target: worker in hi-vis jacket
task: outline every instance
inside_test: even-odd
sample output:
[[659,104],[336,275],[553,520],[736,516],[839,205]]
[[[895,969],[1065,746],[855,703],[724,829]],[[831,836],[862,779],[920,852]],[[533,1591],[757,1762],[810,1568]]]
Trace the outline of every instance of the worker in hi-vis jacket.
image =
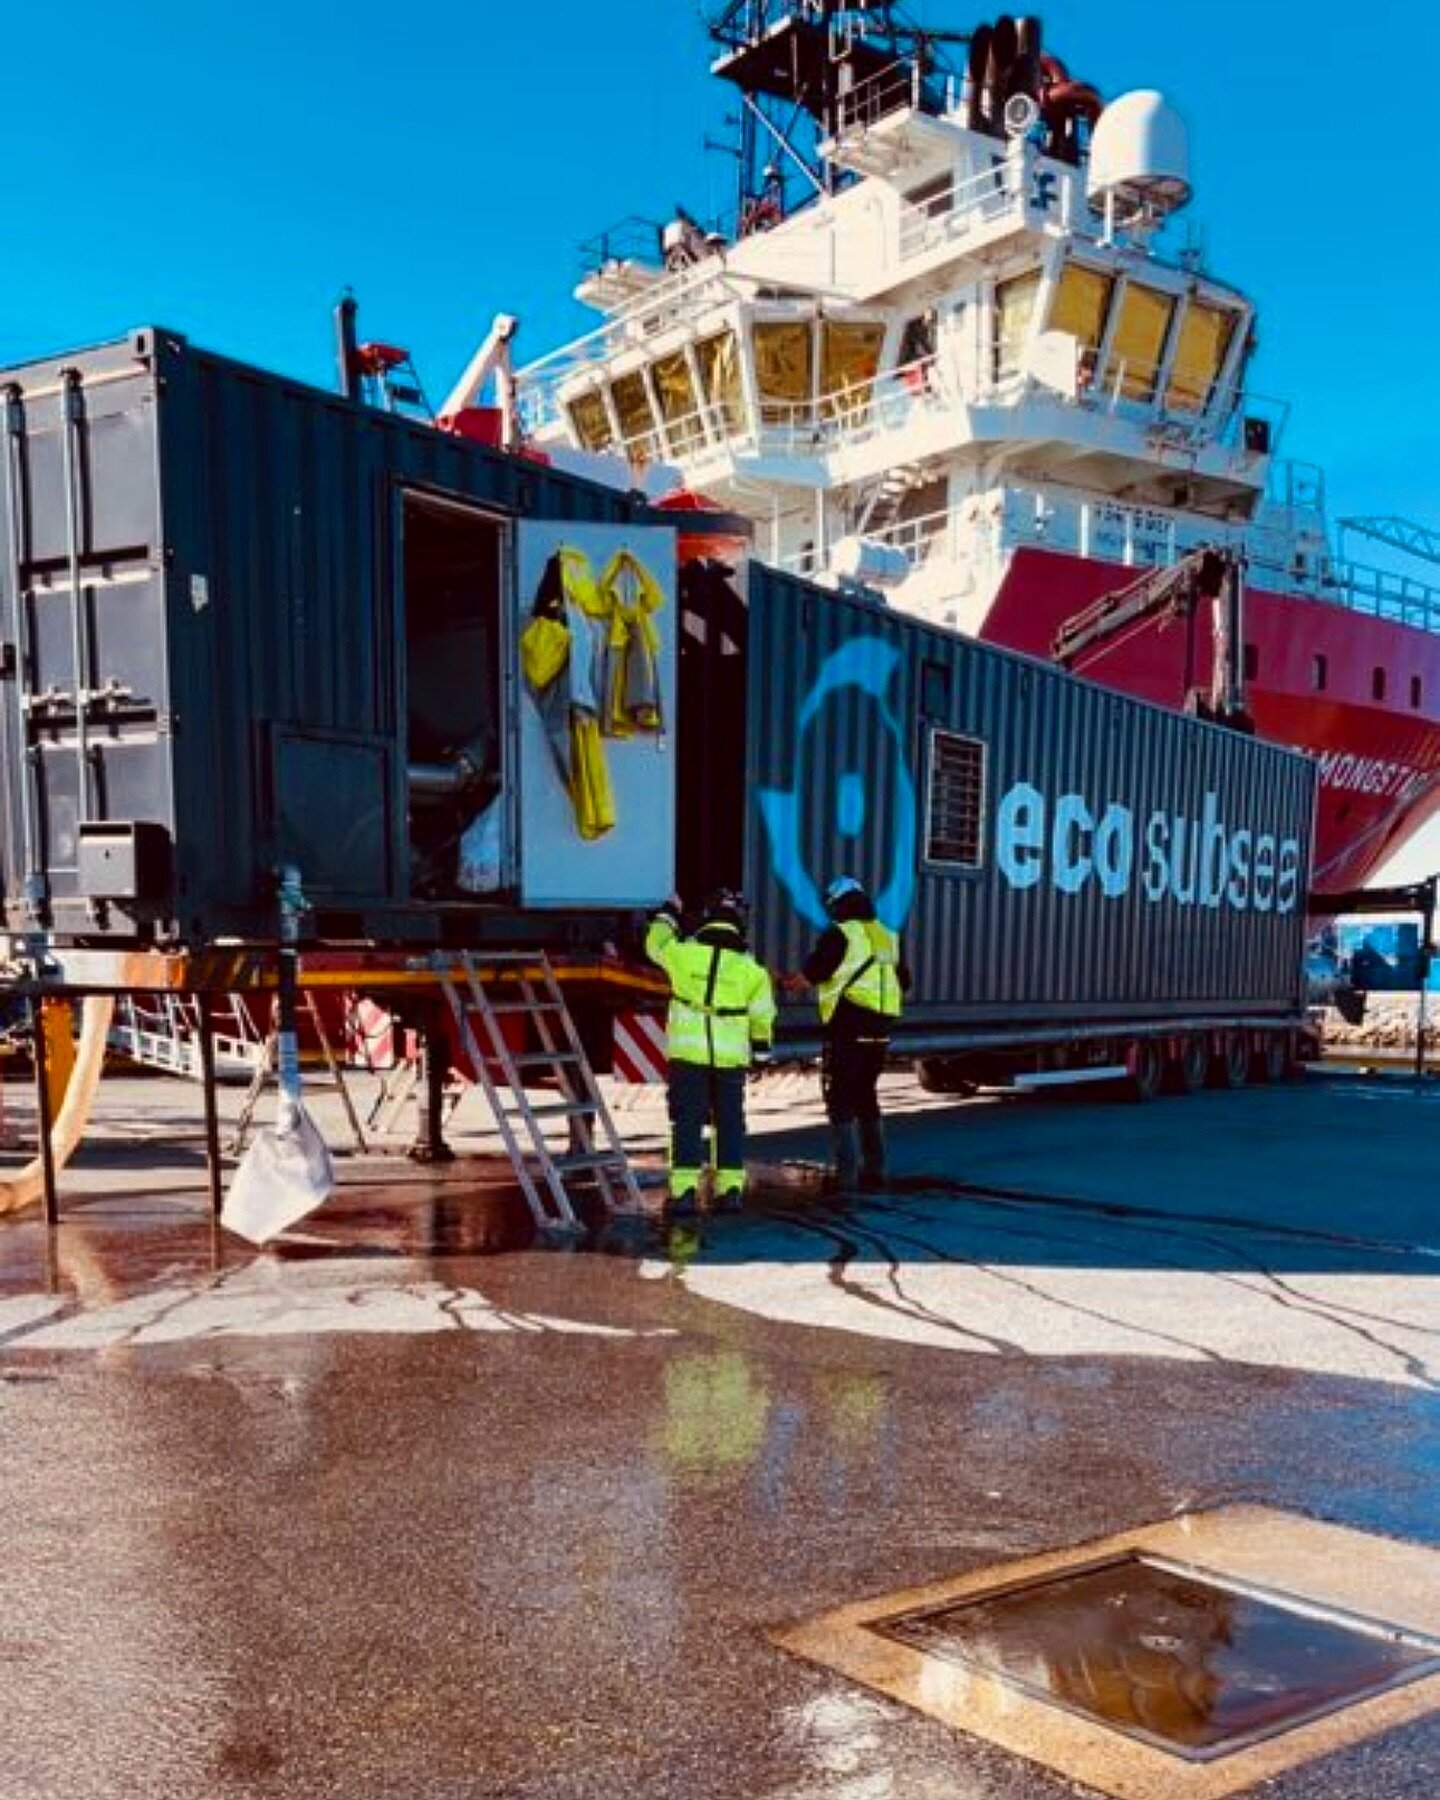
[[746,901],[733,890],[719,889],[706,900],[702,922],[692,936],[681,934],[681,902],[676,896],[651,919],[645,941],[646,954],[668,974],[672,992],[667,1021],[668,1094],[671,1129],[668,1210],[673,1217],[694,1213],[705,1166],[704,1134],[711,1123],[715,1134],[714,1200],[724,1210],[740,1210],[745,1186],[745,1079],[755,1053],[767,1051],[772,1041],[776,1008],[770,976],[746,946]]
[[829,1184],[838,1189],[882,1190],[886,1177],[886,1148],[877,1090],[895,1020],[899,1018],[910,981],[896,934],[879,920],[869,894],[857,879],[845,875],[832,881],[825,894],[825,907],[831,921],[803,966],[803,981],[815,989],[825,1035],[822,1085],[831,1132],[833,1166]]

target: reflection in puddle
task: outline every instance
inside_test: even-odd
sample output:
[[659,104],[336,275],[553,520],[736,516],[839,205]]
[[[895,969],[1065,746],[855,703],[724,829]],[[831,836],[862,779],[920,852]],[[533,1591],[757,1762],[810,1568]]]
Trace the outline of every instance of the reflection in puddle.
[[1440,1649],[1335,1616],[1325,1617],[1139,1556],[1126,1556],[1092,1568],[874,1623],[872,1630],[934,1656],[999,1675],[1005,1682],[1196,1762],[1212,1759],[1440,1667]]

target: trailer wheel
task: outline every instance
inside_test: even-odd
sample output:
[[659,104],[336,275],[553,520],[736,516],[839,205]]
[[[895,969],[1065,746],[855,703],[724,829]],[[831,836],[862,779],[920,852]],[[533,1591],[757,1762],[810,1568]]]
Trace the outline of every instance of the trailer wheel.
[[957,1065],[950,1058],[918,1058],[915,1065],[917,1079],[922,1089],[929,1093],[962,1097],[968,1097],[978,1092],[978,1085],[958,1073]]
[[1204,1034],[1196,1033],[1186,1038],[1180,1055],[1167,1064],[1168,1084],[1174,1092],[1182,1094],[1194,1093],[1204,1087],[1209,1073],[1209,1044]]
[[1133,1046],[1131,1054],[1132,1067],[1129,1080],[1132,1097],[1141,1103],[1158,1097],[1163,1085],[1166,1065],[1159,1044],[1153,1039],[1138,1039]]
[[1278,1084],[1286,1079],[1290,1061],[1288,1040],[1284,1034],[1273,1034],[1267,1038],[1263,1048],[1253,1057],[1252,1076],[1255,1080],[1270,1084]]
[[1233,1033],[1226,1038],[1222,1052],[1211,1063],[1211,1082],[1213,1086],[1226,1089],[1239,1089],[1246,1085],[1250,1075],[1250,1055],[1249,1048],[1243,1033]]

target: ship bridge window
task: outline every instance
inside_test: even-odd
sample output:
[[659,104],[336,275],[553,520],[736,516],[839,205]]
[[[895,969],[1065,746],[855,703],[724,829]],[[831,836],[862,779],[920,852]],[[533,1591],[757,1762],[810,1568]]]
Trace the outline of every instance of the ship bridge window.
[[1104,337],[1114,286],[1113,277],[1075,262],[1065,265],[1056,288],[1049,319],[1049,329],[1073,336],[1084,351],[1097,352]]
[[641,463],[656,460],[656,421],[644,375],[637,371],[616,379],[610,390],[623,445],[631,460]]
[[809,404],[812,398],[814,351],[811,321],[758,322],[753,325],[754,367],[762,421],[766,423],[785,423],[793,419],[797,407]]
[[733,331],[725,330],[698,341],[694,347],[706,403],[727,433],[738,433],[744,426],[745,410],[736,335]]
[[652,368],[652,378],[670,449],[674,454],[682,456],[695,449],[703,439],[695,386],[688,361],[683,351],[657,359]]
[[1021,373],[1029,337],[1041,274],[1037,269],[999,283],[996,290],[994,357],[993,362],[995,382],[1004,382]]
[[878,371],[886,329],[881,323],[825,320],[820,327],[820,391],[823,411],[829,414],[855,415],[867,408]]
[[1136,283],[1128,283],[1122,295],[1110,352],[1110,367],[1123,398],[1148,402],[1155,397],[1159,368],[1175,305],[1173,297]]
[[573,433],[580,448],[593,452],[603,452],[613,447],[614,436],[602,395],[597,391],[578,396],[568,404],[568,412]]
[[1312,660],[1312,669],[1311,684],[1314,691],[1321,692],[1326,690],[1328,683],[1328,657],[1322,653],[1317,653]]
[[983,828],[985,797],[986,745],[978,739],[934,728],[930,733],[926,853],[927,862],[962,868],[980,868],[983,858]]
[[1372,672],[1372,697],[1377,702],[1385,701],[1387,684],[1386,671],[1383,666],[1376,666]]
[[1192,300],[1187,307],[1180,325],[1172,371],[1165,399],[1166,408],[1203,413],[1209,402],[1218,376],[1226,361],[1239,316],[1232,311]]
[[1412,675],[1410,679],[1410,705],[1413,710],[1418,710],[1422,707],[1423,693],[1422,679],[1420,675]]

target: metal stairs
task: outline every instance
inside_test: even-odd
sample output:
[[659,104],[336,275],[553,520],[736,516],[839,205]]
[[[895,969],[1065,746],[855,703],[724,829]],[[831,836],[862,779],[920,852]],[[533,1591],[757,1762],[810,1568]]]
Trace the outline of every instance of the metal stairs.
[[[643,1203],[629,1159],[604,1100],[554,970],[544,952],[503,952],[449,960],[441,970],[441,984],[464,1049],[482,1086],[508,1156],[537,1225],[544,1231],[573,1233],[584,1230],[568,1189],[574,1178],[591,1178],[610,1211],[640,1212]],[[557,1098],[536,1103],[529,1098],[525,1082],[536,1077],[553,1080]],[[568,1147],[559,1152],[547,1141],[546,1128],[559,1120],[567,1127]],[[526,1027],[526,1049],[515,1050],[506,1035],[505,1022],[519,1020]]]
[[866,536],[878,534],[895,521],[907,496],[933,477],[927,464],[897,464],[882,474],[872,489],[857,524],[857,535]]
[[[198,1001],[188,995],[135,993],[120,996],[109,1035],[110,1046],[137,1064],[198,1082],[203,1074],[199,1040],[200,1022]],[[240,1074],[251,1078],[263,1060],[264,1046],[241,1003],[230,996],[229,1030],[221,1018],[211,1024],[217,1071],[224,1077]]]

